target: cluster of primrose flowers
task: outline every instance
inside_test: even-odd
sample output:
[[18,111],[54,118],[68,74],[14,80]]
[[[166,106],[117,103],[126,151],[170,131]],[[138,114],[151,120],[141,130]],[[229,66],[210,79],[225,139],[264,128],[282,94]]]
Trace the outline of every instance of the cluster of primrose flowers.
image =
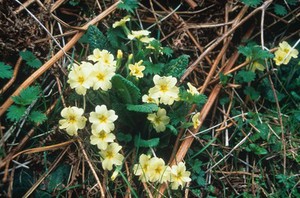
[[274,55],[276,56],[272,59],[274,60],[276,65],[279,66],[282,64],[287,65],[291,59],[292,58],[298,58],[298,54],[299,54],[298,50],[294,49],[285,41],[279,43],[279,48],[275,51]]
[[[62,119],[59,122],[59,128],[65,130],[71,136],[78,136],[78,131],[85,128],[88,120],[90,124],[90,143],[98,147],[103,170],[112,170],[114,166],[121,166],[125,157],[120,152],[122,147],[115,141],[116,137],[114,133],[115,127],[115,122],[118,118],[114,110],[108,109],[106,105],[102,104],[96,105],[95,110],[89,113],[84,113],[84,109],[74,106],[64,108],[61,112]],[[112,88],[111,80],[120,67],[123,54],[119,49],[116,58],[107,50],[94,49],[93,54],[88,56],[88,60],[71,66],[67,81],[71,88],[78,94],[85,96],[88,89],[106,91]],[[181,162],[171,167],[166,165],[163,159],[156,157],[152,157],[142,154],[139,158],[139,163],[134,165],[133,171],[135,175],[139,176],[141,181],[158,182],[170,182],[172,189],[178,189],[179,186],[184,186],[186,182],[191,181],[190,177],[190,172],[186,170],[185,164]],[[147,94],[142,97],[142,102],[147,103],[153,103],[158,105],[170,106],[176,101],[180,101],[179,89],[176,85],[178,80],[175,77],[154,75],[153,80],[154,86],[149,89]],[[150,43],[155,38],[148,38],[150,32],[145,30],[133,31],[129,31],[125,24],[130,18],[126,17],[119,21],[113,24],[113,27],[122,27],[129,40],[136,40],[147,45],[146,48],[150,49],[154,49]],[[148,114],[147,119],[152,125],[156,132],[164,132],[170,121],[165,108],[159,107],[157,112]],[[143,64],[143,59],[132,64],[128,64],[129,75],[139,79],[144,77],[143,71],[147,68]],[[200,125],[199,118],[201,113],[195,113],[192,117],[193,126],[196,128]],[[194,86],[188,83],[188,87],[187,92],[193,95],[200,94]],[[132,54],[130,54],[127,60],[132,60]]]
[[148,155],[142,154],[139,158],[139,164],[135,164],[133,170],[135,175],[139,176],[139,180],[143,182],[157,182],[159,183],[170,182],[171,186],[171,189],[176,190],[179,186],[183,187],[186,183],[191,181],[190,174],[192,174],[188,171],[186,171],[186,169],[185,165],[183,162],[179,162],[177,165],[173,165],[172,167],[165,165],[164,159],[156,157],[152,157]]

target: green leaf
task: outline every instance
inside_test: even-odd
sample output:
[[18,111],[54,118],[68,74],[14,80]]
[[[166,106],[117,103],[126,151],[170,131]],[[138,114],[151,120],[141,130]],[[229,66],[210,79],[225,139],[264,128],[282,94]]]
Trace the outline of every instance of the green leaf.
[[260,132],[260,136],[263,140],[267,140],[268,138],[269,132],[269,128],[267,124],[263,123],[256,125],[257,128]]
[[247,5],[252,7],[256,7],[262,3],[262,0],[242,0],[240,1]]
[[268,151],[264,148],[252,143],[253,144],[249,144],[248,148],[247,146],[246,149],[248,152],[254,152],[254,154],[259,155],[264,155],[268,153]]
[[273,58],[274,56],[273,54],[268,51],[262,49],[260,45],[259,47],[256,43],[253,42],[251,42],[246,45],[248,46],[239,46],[238,49],[239,53],[240,53],[247,57],[249,60],[254,61],[259,61],[259,62],[267,58]]
[[283,6],[279,4],[274,4],[274,11],[276,15],[281,16],[285,16],[287,13],[287,9]]
[[122,1],[119,5],[118,3],[118,8],[121,9],[125,10],[129,12],[134,13],[134,8],[135,10],[138,6],[138,3],[140,3],[136,0],[122,0]]
[[29,115],[29,120],[37,124],[41,124],[42,123],[46,120],[47,120],[47,116],[43,113],[39,111],[32,111]]
[[164,64],[162,63],[153,64],[153,63],[149,61],[145,61],[144,60],[143,65],[146,67],[144,73],[145,75],[150,74],[150,75],[162,73],[161,72],[164,67]]
[[0,78],[4,79],[5,78],[11,78],[13,75],[13,71],[11,66],[10,65],[6,65],[4,62],[0,62]]
[[21,56],[23,60],[25,60],[27,65],[33,68],[39,68],[42,64],[42,63],[31,51],[25,50],[27,51],[22,51],[20,52],[20,56]]
[[112,47],[116,49],[120,49],[120,45],[122,42],[123,44],[122,39],[124,39],[124,33],[122,29],[123,28],[109,28],[107,32],[107,37],[109,42]]
[[111,82],[112,82],[112,86],[115,91],[117,95],[122,101],[125,104],[137,104],[138,100],[141,96],[141,94],[139,88],[136,86],[130,81],[126,79],[122,76],[118,74],[117,74],[113,76]]
[[142,138],[138,135],[136,135],[134,139],[134,145],[137,147],[156,147],[159,143],[159,138],[153,138],[148,140],[140,139]]
[[225,75],[221,72],[219,75],[220,81],[223,86],[225,86],[228,82],[228,81],[232,76],[232,74]]
[[16,121],[18,121],[24,114],[26,110],[26,108],[22,106],[12,105],[13,106],[9,107],[7,111],[8,111],[6,116],[8,117],[6,118],[13,122]]
[[127,143],[131,141],[132,139],[132,135],[131,134],[127,134],[120,132],[119,131],[116,135],[118,141],[124,142]]
[[180,98],[181,100],[189,103],[190,104],[197,104],[198,107],[200,107],[204,104],[206,103],[207,99],[207,97],[203,94],[195,94],[193,95],[185,90],[184,90],[180,92]]
[[172,76],[178,78],[180,78],[182,76],[186,69],[189,63],[189,56],[187,55],[182,55],[177,58],[172,60],[168,63],[166,65],[164,68],[163,73],[163,75],[168,76]]
[[256,76],[254,72],[252,71],[248,71],[243,70],[239,71],[235,77],[235,80],[239,83],[246,83],[250,82],[254,80]]
[[172,56],[173,50],[171,48],[167,47],[163,47],[162,52],[164,54],[168,57],[171,57]]
[[39,97],[39,95],[41,92],[40,88],[37,86],[31,86],[24,89],[20,92],[19,96],[13,96],[12,99],[14,102],[20,105],[28,105],[30,104]]
[[286,1],[288,4],[293,6],[299,4],[299,0],[286,0]]
[[106,37],[96,26],[90,25],[86,33],[88,40],[89,45],[91,50],[93,50],[97,48],[102,49],[106,49],[108,46],[108,41]]
[[249,95],[249,97],[253,100],[257,100],[258,99],[260,95],[259,92],[258,92],[252,87],[247,86],[244,90],[243,92],[247,95]]
[[158,110],[158,106],[155,104],[144,104],[138,105],[128,104],[126,105],[128,110],[130,111],[139,112],[147,113],[151,113]]
[[80,0],[70,0],[69,3],[70,5],[75,6],[79,4],[80,2]]

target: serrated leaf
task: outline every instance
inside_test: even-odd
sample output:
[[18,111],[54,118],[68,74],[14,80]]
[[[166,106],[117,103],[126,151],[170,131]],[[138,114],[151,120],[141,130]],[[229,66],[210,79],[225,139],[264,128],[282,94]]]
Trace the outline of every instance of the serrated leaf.
[[[272,89],[268,90],[267,91],[266,98],[271,102],[276,102],[275,97],[274,99],[274,94]],[[280,102],[284,97],[285,99],[285,95],[281,93],[276,90],[276,93],[278,102]]]
[[160,63],[154,64],[149,61],[145,61],[144,60],[143,65],[146,67],[144,73],[145,75],[150,74],[150,75],[155,74],[160,74],[163,68],[164,68],[164,64]]
[[281,16],[285,16],[287,13],[287,9],[283,6],[279,4],[274,4],[274,11],[276,15]]
[[26,108],[22,106],[12,105],[12,106],[8,108],[7,113],[7,119],[8,119],[13,122],[16,121],[18,121],[24,114],[26,110]]
[[242,0],[240,1],[247,5],[252,7],[256,7],[262,3],[262,0]]
[[29,120],[37,124],[41,124],[42,123],[46,120],[47,120],[47,116],[43,113],[39,111],[32,111],[29,115]]
[[134,139],[134,145],[137,147],[156,147],[159,143],[159,138],[154,138],[147,140],[141,139],[141,137],[137,135],[136,135]]
[[107,47],[108,41],[106,37],[96,26],[90,25],[88,28],[86,35],[87,35],[89,45],[91,50],[93,50],[97,48],[102,49],[106,49]]
[[13,71],[11,66],[10,65],[6,65],[4,62],[0,62],[0,78],[4,79],[5,78],[11,78],[13,75]]
[[30,104],[39,97],[39,95],[41,92],[40,88],[37,86],[31,86],[24,89],[20,92],[19,96],[13,96],[12,98],[14,102],[20,105],[28,105]]
[[131,134],[127,134],[120,132],[119,131],[116,135],[118,141],[126,142],[127,143],[131,141],[132,139],[132,135]]
[[193,95],[185,90],[180,92],[180,98],[181,100],[189,103],[190,104],[197,104],[198,107],[201,107],[206,102],[207,98],[204,94],[195,94]]
[[42,63],[31,51],[25,50],[27,51],[22,51],[20,52],[20,56],[21,56],[23,60],[25,60],[27,65],[33,68],[39,68],[42,64]]
[[140,112],[147,113],[151,113],[158,110],[158,106],[155,104],[143,104],[139,105],[127,104],[126,106],[129,111]]
[[107,33],[107,37],[110,44],[113,48],[118,49],[120,48],[120,44],[122,43],[122,38],[124,38],[124,34],[122,29],[120,28],[111,28],[109,29],[108,29]]
[[297,4],[298,3],[299,5],[299,0],[286,0],[286,1],[288,4],[293,6]]
[[111,82],[112,82],[112,86],[115,91],[117,95],[122,101],[125,104],[137,104],[138,99],[142,96],[141,95],[139,88],[130,81],[126,79],[122,76],[118,74],[117,74],[113,76]]
[[167,47],[163,47],[162,52],[164,54],[168,57],[171,57],[172,56],[173,50],[171,48]]
[[129,12],[134,13],[134,8],[135,10],[138,6],[138,3],[140,3],[136,0],[122,0],[122,2],[118,4],[118,8],[121,9],[125,10]]
[[249,71],[241,70],[243,71],[239,71],[235,77],[235,80],[239,83],[246,83],[250,82],[254,80],[256,76],[254,72],[253,71]]

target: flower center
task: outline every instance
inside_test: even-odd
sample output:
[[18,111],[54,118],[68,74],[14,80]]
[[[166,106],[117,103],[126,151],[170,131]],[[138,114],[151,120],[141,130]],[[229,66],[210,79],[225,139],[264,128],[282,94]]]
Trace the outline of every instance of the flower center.
[[167,92],[168,90],[168,86],[166,85],[160,85],[160,91],[163,92]]
[[107,151],[106,156],[106,158],[110,159],[113,158],[113,152],[109,151]]
[[157,174],[160,174],[162,169],[161,167],[157,167],[155,170],[156,175]]
[[83,84],[85,79],[84,78],[83,76],[79,76],[78,78],[78,82],[81,84]]
[[97,78],[99,81],[103,81],[104,79],[104,75],[101,73],[100,72],[97,76]]
[[101,131],[98,136],[99,138],[103,140],[107,137],[106,132],[102,131]]
[[106,123],[107,121],[107,117],[103,115],[100,115],[98,118],[101,123]]
[[72,124],[76,122],[76,117],[73,115],[72,114],[69,118],[69,123],[73,123]]
[[161,118],[159,117],[155,117],[154,122],[154,123],[159,124],[161,122]]

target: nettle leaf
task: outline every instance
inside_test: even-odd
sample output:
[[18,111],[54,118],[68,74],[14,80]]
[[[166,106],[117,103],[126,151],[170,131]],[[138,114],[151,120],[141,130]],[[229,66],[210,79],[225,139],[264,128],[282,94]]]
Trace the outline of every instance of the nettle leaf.
[[299,4],[299,0],[286,0],[286,1],[288,4],[293,6],[297,4],[298,2]]
[[243,92],[247,95],[249,95],[249,97],[253,100],[257,100],[260,96],[259,92],[258,92],[252,87],[247,86],[244,90]]
[[41,124],[42,123],[46,120],[47,120],[47,116],[43,113],[39,111],[32,111],[29,115],[29,120],[37,124]]
[[[274,102],[275,103],[276,101],[274,97],[274,94],[272,89],[270,89],[267,91],[266,98],[266,99],[270,101],[270,102]],[[283,94],[279,92],[276,90],[276,93],[278,102],[279,102],[283,99],[285,98],[285,94]]]
[[223,86],[225,86],[228,82],[229,80],[232,76],[232,74],[225,75],[221,72],[219,75],[220,81]]
[[235,77],[234,77],[237,82],[240,83],[247,83],[253,81],[255,79],[256,75],[253,71],[248,71],[243,70],[239,71]]
[[117,74],[113,76],[111,81],[113,89],[114,89],[121,100],[126,104],[137,104],[138,100],[141,96],[140,89],[130,81],[118,74]]
[[24,60],[25,60],[27,65],[33,68],[39,68],[42,64],[42,63],[31,51],[25,50],[27,51],[22,51],[21,50],[20,55],[23,59]]
[[159,138],[153,138],[148,140],[140,139],[142,138],[138,135],[136,135],[134,139],[134,145],[137,147],[156,147],[159,143]]
[[164,54],[168,57],[171,57],[173,53],[173,50],[171,48],[167,47],[163,47],[162,52]]
[[12,99],[14,102],[20,105],[28,105],[30,104],[39,97],[39,95],[41,92],[40,87],[36,86],[31,86],[24,89],[20,92],[19,96],[13,96]]
[[267,58],[273,58],[274,55],[268,51],[263,49],[255,43],[253,42],[251,42],[246,45],[248,46],[239,46],[238,49],[239,53],[243,54],[245,56],[249,59],[253,61],[258,61],[263,60]]
[[189,63],[189,56],[187,55],[182,55],[177,58],[172,60],[169,63],[168,62],[164,68],[163,73],[166,76],[172,76],[178,78],[180,78],[182,76],[186,69]]
[[138,105],[128,104],[126,105],[128,110],[131,111],[138,112],[147,113],[151,113],[158,110],[158,106],[155,104],[144,104]]
[[285,16],[287,13],[287,9],[283,6],[279,4],[274,4],[274,11],[276,15],[281,16]]
[[125,10],[129,12],[134,13],[134,8],[135,10],[138,6],[138,3],[140,3],[136,0],[123,0],[122,2],[118,4],[118,8],[121,9]]
[[120,44],[122,43],[122,39],[125,39],[124,34],[122,28],[118,28],[118,27],[116,28],[109,28],[107,32],[107,37],[109,42],[113,48],[118,49],[120,48]]
[[96,26],[90,25],[86,33],[88,40],[89,45],[91,50],[93,50],[97,48],[102,49],[106,49],[107,47],[108,41],[106,37]]
[[247,5],[252,7],[256,7],[262,3],[262,0],[242,0],[240,1]]
[[10,65],[6,65],[4,62],[0,62],[0,78],[2,79],[7,78],[11,78],[13,75],[13,71],[11,66]]
[[160,63],[154,64],[149,61],[145,61],[144,60],[143,65],[146,67],[144,73],[146,75],[151,74],[149,75],[156,74],[160,74],[163,68],[164,68],[164,64]]
[[27,109],[23,106],[12,105],[12,106],[8,108],[7,113],[7,119],[8,119],[13,122],[16,121],[17,121],[22,118],[22,117],[24,114],[26,110]]

